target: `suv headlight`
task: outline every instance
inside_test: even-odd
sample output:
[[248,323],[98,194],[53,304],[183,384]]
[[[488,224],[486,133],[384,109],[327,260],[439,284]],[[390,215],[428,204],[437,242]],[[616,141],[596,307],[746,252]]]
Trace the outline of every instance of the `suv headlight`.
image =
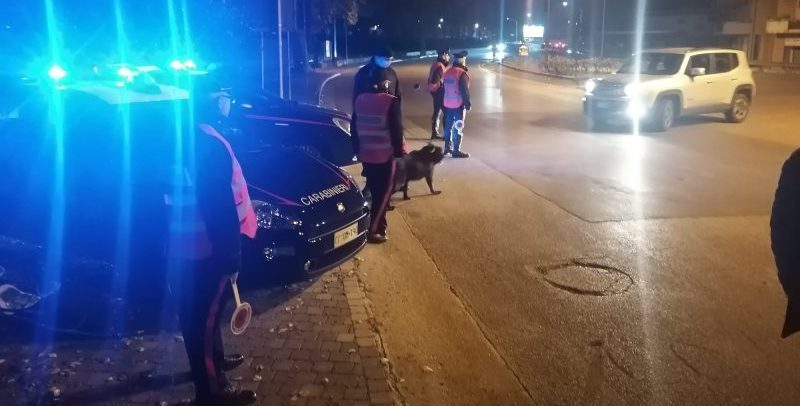
[[332,120],[335,125],[340,129],[349,135],[351,134],[351,121],[343,118],[338,117],[334,117]]
[[298,219],[286,209],[263,201],[253,200],[252,202],[254,210],[256,214],[257,224],[260,229],[293,230],[300,228],[302,225],[302,221]]
[[593,80],[588,80],[585,84],[585,88],[586,94],[591,94],[594,90],[596,87],[596,82]]
[[625,95],[629,97],[635,97],[639,95],[641,88],[641,86],[637,83],[632,83],[625,86],[624,91]]

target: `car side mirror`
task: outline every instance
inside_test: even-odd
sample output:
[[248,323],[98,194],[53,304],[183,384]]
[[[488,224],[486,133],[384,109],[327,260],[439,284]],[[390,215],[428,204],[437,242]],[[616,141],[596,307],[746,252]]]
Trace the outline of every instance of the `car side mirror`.
[[701,76],[706,75],[706,68],[700,67],[694,67],[696,68],[691,68],[690,72],[690,76],[693,77]]

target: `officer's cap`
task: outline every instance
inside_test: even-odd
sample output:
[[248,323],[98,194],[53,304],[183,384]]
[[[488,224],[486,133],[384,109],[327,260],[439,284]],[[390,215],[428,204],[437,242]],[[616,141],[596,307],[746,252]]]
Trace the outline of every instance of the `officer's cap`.
[[374,56],[389,58],[393,58],[393,52],[390,46],[386,44],[381,44],[377,46],[376,46],[374,50]]

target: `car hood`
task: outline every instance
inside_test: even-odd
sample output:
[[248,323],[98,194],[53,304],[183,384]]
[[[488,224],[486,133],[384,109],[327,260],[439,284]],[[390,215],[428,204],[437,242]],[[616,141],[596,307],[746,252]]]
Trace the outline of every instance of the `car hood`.
[[308,121],[317,121],[327,124],[331,123],[332,118],[350,119],[349,115],[341,111],[320,106],[297,102],[278,98],[254,95],[240,97],[237,101],[236,114],[244,116],[253,115],[266,115],[270,116],[279,115],[283,117],[302,119]]
[[[621,74],[614,74],[601,78],[602,81],[613,84],[624,85],[628,84],[633,83],[637,80],[637,75],[630,73],[623,73]],[[639,83],[647,83],[662,80],[673,76],[661,75],[651,75],[644,74],[638,75]]]
[[361,204],[363,200],[358,186],[352,178],[333,164],[294,148],[272,148],[238,155],[253,199],[266,201],[275,204],[311,210],[321,209],[341,203]]
[[323,118],[327,119],[335,117],[349,119],[350,117],[349,115],[341,111],[320,106],[302,103],[294,103],[294,110],[298,113],[296,114],[311,117],[316,117]]

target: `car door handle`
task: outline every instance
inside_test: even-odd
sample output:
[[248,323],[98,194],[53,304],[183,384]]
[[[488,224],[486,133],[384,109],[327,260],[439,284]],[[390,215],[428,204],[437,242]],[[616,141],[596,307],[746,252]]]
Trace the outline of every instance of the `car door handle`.
[[731,81],[738,81],[738,78],[732,78]]

